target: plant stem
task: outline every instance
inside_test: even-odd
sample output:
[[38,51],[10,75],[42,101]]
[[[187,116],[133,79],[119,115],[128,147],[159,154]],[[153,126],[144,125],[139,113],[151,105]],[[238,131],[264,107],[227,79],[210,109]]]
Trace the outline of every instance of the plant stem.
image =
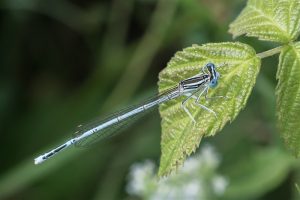
[[283,47],[284,46],[280,46],[263,52],[257,54],[258,57],[262,59],[268,57],[272,56],[276,54],[280,53]]

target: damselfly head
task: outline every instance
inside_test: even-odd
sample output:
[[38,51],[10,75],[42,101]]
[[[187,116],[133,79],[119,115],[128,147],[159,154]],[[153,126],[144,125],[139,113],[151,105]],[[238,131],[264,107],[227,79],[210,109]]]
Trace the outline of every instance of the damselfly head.
[[216,70],[216,66],[212,63],[208,63],[207,65],[206,63],[206,68],[208,69],[210,76],[210,80],[209,87],[214,88],[218,85],[218,80],[220,76],[220,75]]
[[210,80],[218,78],[216,72],[217,74],[216,69],[216,68],[214,64],[212,63],[208,63],[207,65],[206,63],[206,67],[208,71],[211,78],[210,79]]
[[215,70],[215,65],[212,63],[208,63],[207,62],[206,67],[210,72],[213,70]]

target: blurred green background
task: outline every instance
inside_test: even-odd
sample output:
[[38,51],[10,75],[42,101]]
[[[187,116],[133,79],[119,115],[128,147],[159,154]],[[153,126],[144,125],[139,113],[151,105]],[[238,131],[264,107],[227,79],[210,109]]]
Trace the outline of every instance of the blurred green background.
[[[231,36],[227,33],[228,25],[239,13],[247,2],[242,0],[110,0],[2,0],[0,4],[0,77],[0,128],[1,134],[0,199],[135,199],[127,195],[125,189],[129,168],[132,163],[150,158],[158,163],[160,155],[160,120],[158,112],[151,114],[116,137],[107,140],[94,147],[86,149],[72,148],[39,166],[34,166],[33,158],[69,138],[77,125],[117,110],[123,106],[138,102],[157,92],[158,74],[166,65],[175,52],[192,45],[211,42],[232,41]],[[229,185],[225,194],[221,199],[300,199],[299,193],[294,184],[300,184],[299,162],[286,151],[276,126],[274,89],[276,85],[275,75],[278,58],[274,57],[263,60],[261,73],[247,105],[235,121],[214,137],[204,139],[202,143],[210,142],[222,156],[221,173],[229,179]],[[250,44],[259,52],[272,48],[275,45],[253,39],[239,38],[240,41]]]

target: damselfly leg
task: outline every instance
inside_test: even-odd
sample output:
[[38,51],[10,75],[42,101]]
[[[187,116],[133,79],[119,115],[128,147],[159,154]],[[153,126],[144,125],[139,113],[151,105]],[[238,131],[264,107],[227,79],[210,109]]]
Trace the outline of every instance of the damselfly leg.
[[195,97],[194,94],[198,92],[197,90],[196,92],[194,92],[191,94],[187,94],[187,98],[182,101],[181,106],[183,109],[194,123],[195,125],[196,123],[196,122],[194,118],[190,112],[186,107],[186,104],[189,99]]
[[205,99],[208,100],[213,100],[221,98],[223,98],[227,99],[228,97],[227,96],[223,96],[219,95],[219,96],[208,97],[208,93],[209,87],[207,87],[207,89],[205,93]]
[[203,105],[199,103],[200,99],[200,97],[204,94],[202,93],[206,93],[205,97],[206,97],[209,87],[210,86],[206,86],[201,92],[198,96],[197,98],[195,95],[194,100],[195,98],[195,104],[199,106],[209,112],[213,114],[214,114],[215,117],[217,118],[217,117],[216,113],[212,110]]
[[195,99],[194,103],[198,106],[199,106],[203,109],[211,113],[217,118],[217,116],[215,112],[214,111],[199,103],[201,95],[202,96],[207,90],[208,92],[208,86],[206,86],[199,94],[197,97],[195,94],[200,91],[198,89],[197,91],[192,93],[193,94],[189,94],[185,95],[188,97],[186,99],[182,101],[182,107],[184,110],[188,115],[192,121],[196,124],[196,121],[188,109],[187,110],[186,104],[188,100],[192,98]]

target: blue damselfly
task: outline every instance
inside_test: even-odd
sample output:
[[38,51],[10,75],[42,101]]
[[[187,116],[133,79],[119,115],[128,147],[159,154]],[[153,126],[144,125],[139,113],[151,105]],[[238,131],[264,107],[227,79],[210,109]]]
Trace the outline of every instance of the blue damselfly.
[[200,97],[204,95],[206,99],[209,88],[213,88],[217,86],[218,80],[220,76],[216,69],[216,66],[212,63],[207,63],[202,69],[200,73],[179,82],[178,85],[139,105],[128,108],[117,113],[104,119],[104,120],[93,126],[81,126],[80,129],[74,137],[63,144],[44,154],[34,159],[35,164],[39,164],[61,151],[74,144],[78,146],[85,146],[100,140],[108,137],[115,133],[116,131],[128,123],[131,119],[136,117],[146,111],[151,109],[158,105],[183,95],[187,97],[182,103],[182,107],[192,121],[196,123],[194,118],[186,107],[186,101],[192,98],[195,99],[195,103],[204,109],[210,112],[216,116],[216,114],[214,111],[199,103]]

